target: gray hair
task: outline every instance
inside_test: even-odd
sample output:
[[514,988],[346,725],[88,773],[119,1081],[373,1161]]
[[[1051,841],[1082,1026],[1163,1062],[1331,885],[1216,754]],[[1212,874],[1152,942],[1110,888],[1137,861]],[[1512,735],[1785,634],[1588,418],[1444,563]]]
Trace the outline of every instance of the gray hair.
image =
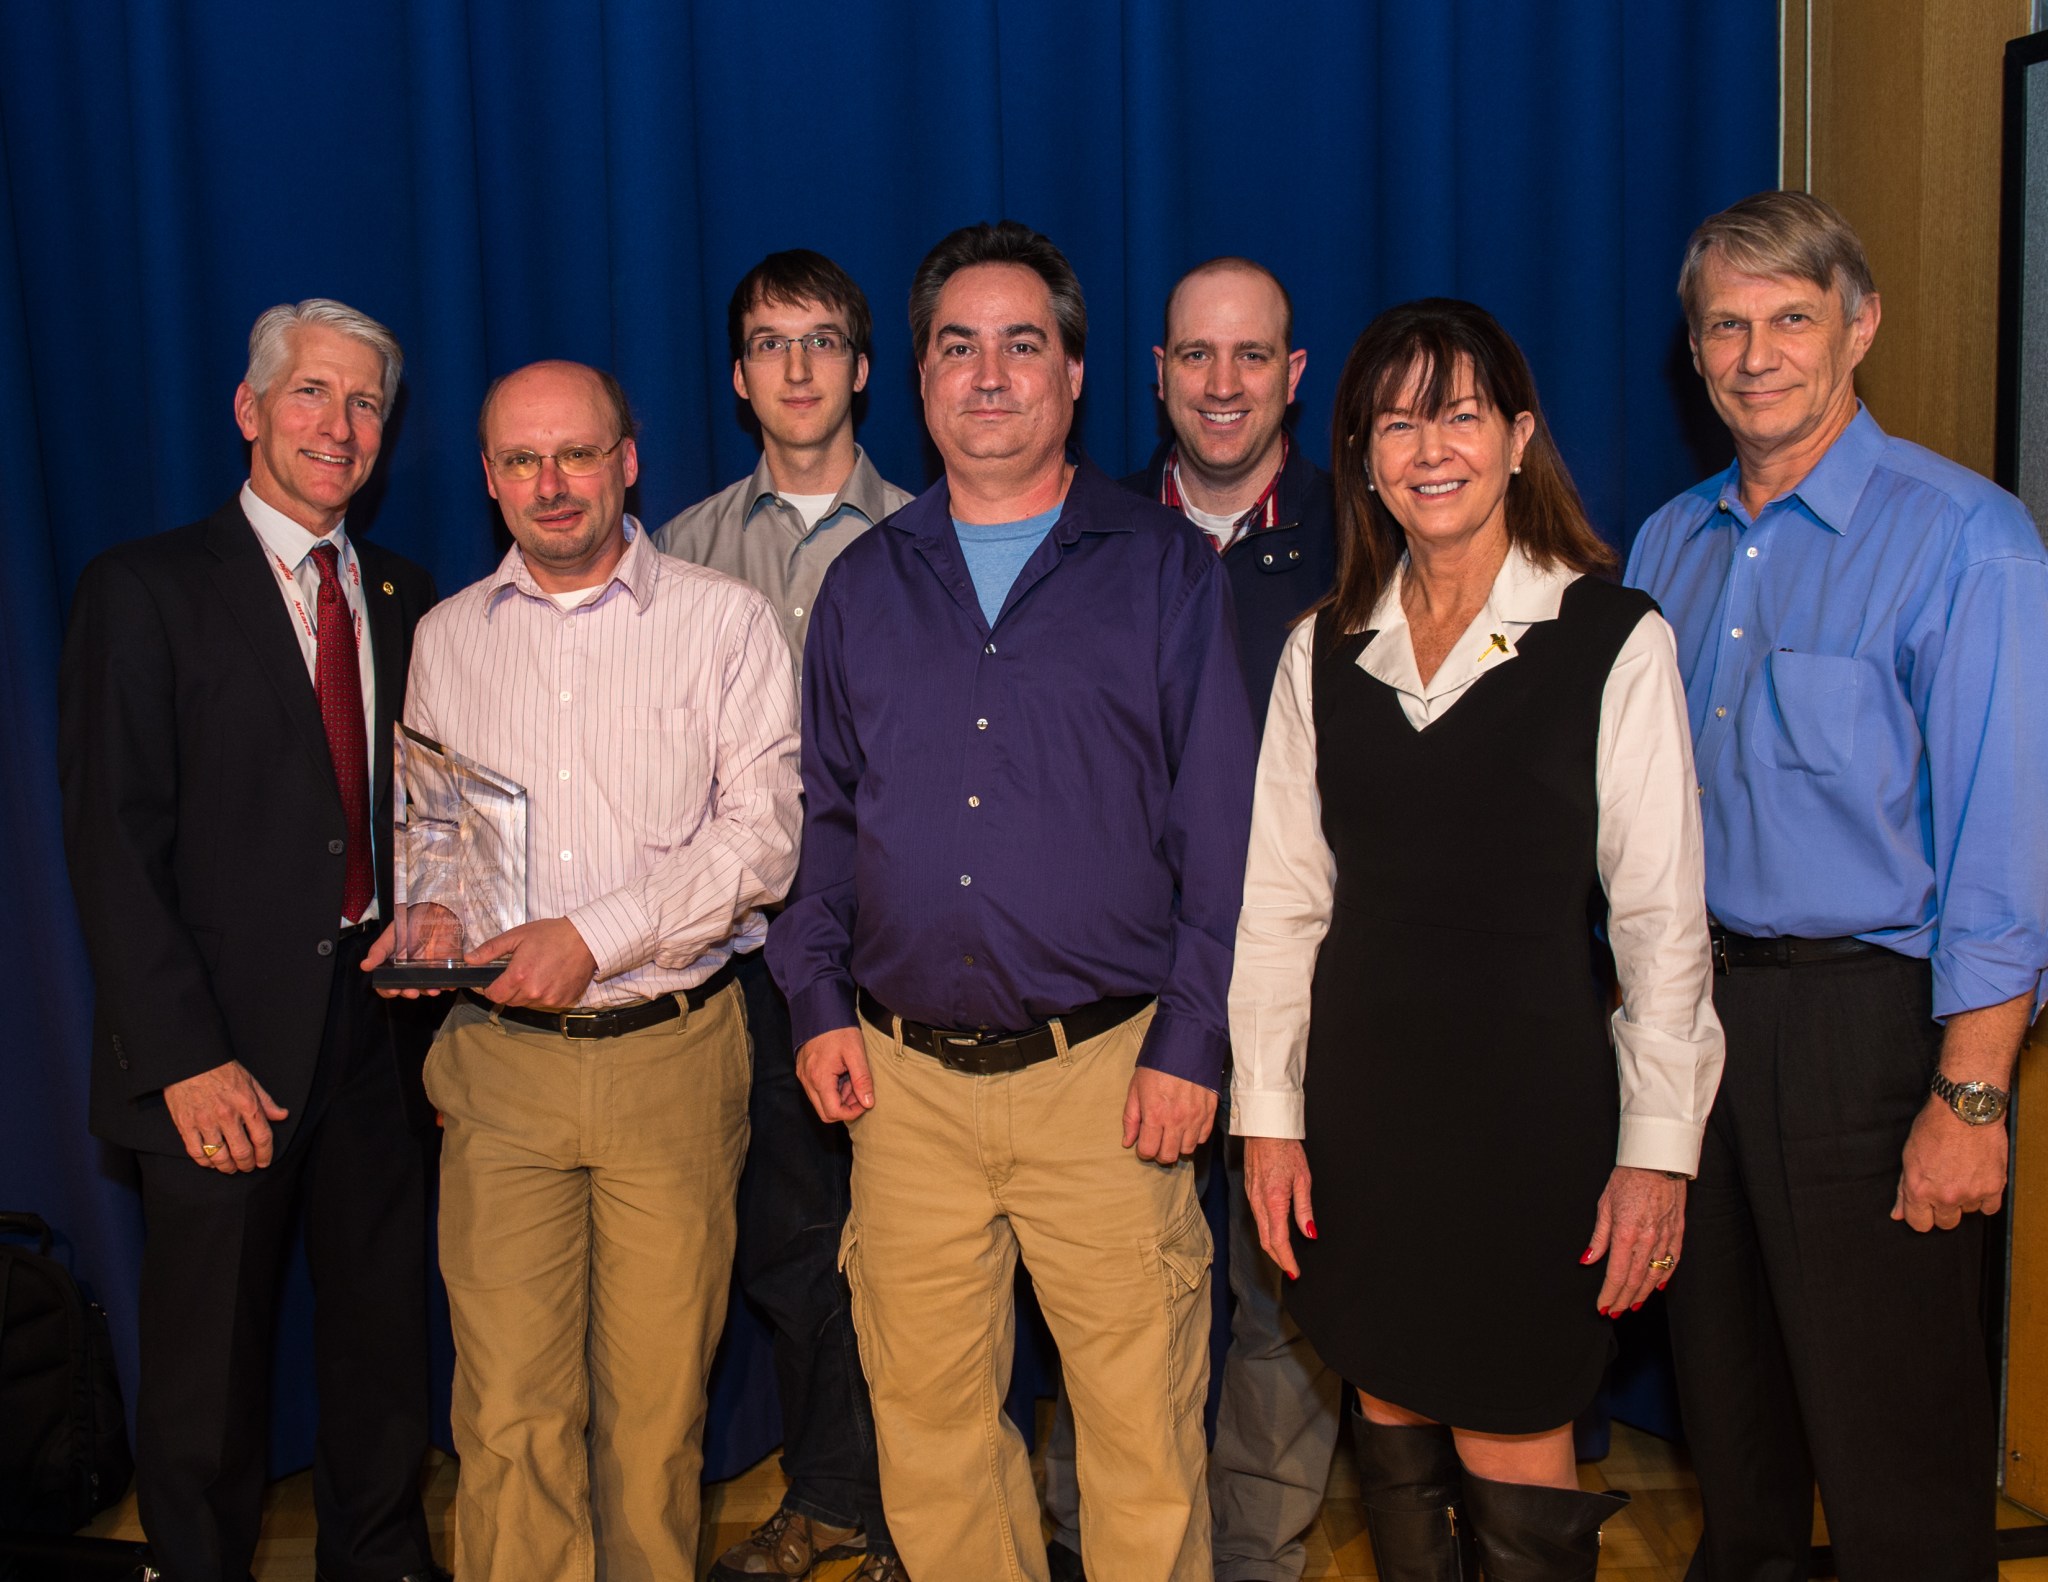
[[288,332],[306,325],[324,326],[370,347],[379,354],[383,368],[383,406],[387,416],[395,397],[404,362],[400,344],[387,326],[333,299],[313,298],[294,304],[279,304],[259,315],[249,335],[249,358],[244,381],[261,396],[284,369],[289,355]]
[[1688,327],[1697,329],[1704,308],[1704,272],[1711,258],[1741,272],[1762,276],[1789,276],[1839,291],[1846,315],[1853,317],[1876,288],[1861,239],[1836,208],[1807,192],[1771,189],[1746,198],[1701,223],[1688,243],[1677,286]]

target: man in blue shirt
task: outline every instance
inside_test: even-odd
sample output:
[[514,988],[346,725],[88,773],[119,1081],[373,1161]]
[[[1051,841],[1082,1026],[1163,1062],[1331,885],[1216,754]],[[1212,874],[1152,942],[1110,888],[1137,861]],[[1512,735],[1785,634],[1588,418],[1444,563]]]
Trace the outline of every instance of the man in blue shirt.
[[1737,462],[1656,512],[1636,539],[1627,579],[1657,596],[1676,632],[1695,736],[1726,1068],[1700,1167],[1670,1313],[1683,1405],[1706,1518],[1692,1582],[1787,1582],[1805,1576],[1816,1476],[1841,1575],[1880,1582],[1992,1582],[1995,1430],[1979,1308],[1984,1216],[1999,1209],[2007,1178],[2006,1089],[2048,962],[2048,556],[2022,505],[1975,474],[1884,432],[1856,400],[1853,377],[1881,314],[1860,242],[1834,209],[1804,193],[1763,192],[1708,220],[1694,235],[1679,282],[1696,365],[1735,443]]
[[1249,822],[1254,745],[1223,569],[1197,529],[1066,453],[1083,370],[1086,311],[1070,266],[1044,237],[1009,221],[955,231],[926,256],[912,285],[911,317],[928,429],[947,469],[938,485],[846,548],[821,587],[804,659],[806,831],[797,885],[769,940],[770,965],[790,1002],[801,1076],[821,1117],[852,1123],[853,1209],[841,1247],[876,1414],[883,1492],[896,1542],[912,1577],[1047,1579],[1037,1504],[1021,1438],[1002,1413],[1011,1353],[1013,1272],[1021,1249],[1062,1356],[1074,1407],[1088,1569],[1121,1582],[1187,1582],[1210,1575],[1203,1435],[1210,1245],[1187,1156],[1209,1134],[1228,1057],[1226,999]]

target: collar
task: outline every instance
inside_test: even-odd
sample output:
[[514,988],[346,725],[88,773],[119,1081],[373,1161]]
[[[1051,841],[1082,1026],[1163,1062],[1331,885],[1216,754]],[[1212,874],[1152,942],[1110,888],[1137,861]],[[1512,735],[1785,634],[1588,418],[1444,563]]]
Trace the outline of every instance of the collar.
[[[1281,484],[1293,455],[1291,439],[1284,427],[1281,431],[1280,461],[1266,487],[1257,500],[1237,518],[1231,540],[1216,544],[1219,551],[1228,548],[1249,532],[1266,531],[1281,525],[1280,498]],[[1176,441],[1169,449],[1160,472],[1159,503],[1179,513],[1185,514],[1185,502],[1179,483],[1180,452]]]
[[[844,507],[856,510],[871,526],[887,514],[880,474],[861,447],[857,445],[854,467],[817,523],[822,526]],[[780,497],[764,453],[749,481],[741,526],[749,525],[763,501]]]
[[[1803,479],[1768,503],[1773,505],[1794,496],[1821,525],[1845,537],[1867,485],[1887,445],[1889,439],[1859,399],[1856,415]],[[1726,469],[1714,494],[1714,508],[1687,534],[1688,538],[1716,520],[1730,518],[1746,526],[1749,520],[1740,500],[1740,460]]]
[[266,550],[291,573],[295,573],[316,545],[323,542],[333,544],[345,562],[350,550],[345,519],[326,535],[315,535],[258,496],[249,483],[241,488],[239,502],[245,517]]
[[[1127,506],[1149,511],[1150,507],[1112,480],[1086,456],[1070,451],[1068,458],[1076,468],[1063,502],[1060,516],[1050,533],[1061,544],[1072,544],[1084,533],[1127,533],[1135,531]],[[926,545],[952,541],[949,479],[943,475],[902,509],[884,518],[883,523]]]
[[[627,546],[609,581],[624,586],[638,608],[644,610],[650,601],[658,568],[659,553],[645,534],[637,518],[627,513],[622,520]],[[534,579],[516,542],[484,583],[484,607],[487,616],[498,607],[502,597],[512,591],[552,603],[552,599]],[[576,608],[592,609],[606,598],[603,594]]]
[[1410,567],[1406,554],[1377,602],[1369,626],[1375,633],[1356,658],[1358,665],[1386,685],[1416,698],[1433,699],[1462,689],[1481,674],[1517,657],[1519,637],[1532,625],[1558,618],[1563,593],[1580,574],[1563,567],[1543,568],[1534,563],[1520,546],[1512,544],[1484,605],[1426,685],[1421,681],[1401,595]]

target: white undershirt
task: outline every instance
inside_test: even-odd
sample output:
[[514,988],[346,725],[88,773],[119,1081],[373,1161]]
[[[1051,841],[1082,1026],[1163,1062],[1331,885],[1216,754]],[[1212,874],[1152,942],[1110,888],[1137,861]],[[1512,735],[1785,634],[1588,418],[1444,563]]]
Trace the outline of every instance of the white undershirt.
[[[318,543],[333,542],[339,553],[339,578],[354,630],[365,716],[366,759],[373,799],[376,758],[376,686],[372,641],[367,622],[367,602],[358,559],[342,523],[325,535],[316,535],[264,501],[245,483],[240,493],[240,506],[260,541],[307,666],[309,680],[317,689],[318,649],[317,641],[319,572],[312,551]],[[342,919],[343,924],[374,919],[382,914],[374,897],[360,920]],[[378,832],[372,830],[373,853]]]
[[1235,539],[1243,512],[1220,515],[1205,511],[1194,505],[1183,494],[1181,507],[1184,514],[1222,547],[1227,547]]
[[[1723,1034],[1712,1005],[1701,833],[1685,700],[1671,628],[1654,612],[1645,615],[1618,653],[1603,690],[1596,764],[1598,815],[1597,869],[1610,906],[1608,925],[1623,999],[1611,1022],[1622,1096],[1617,1164],[1693,1174],[1723,1060]],[[1314,621],[1295,627],[1280,660],[1263,739],[1230,998],[1233,1059],[1231,1130],[1241,1135],[1300,1138],[1305,1134],[1304,1085],[1311,985],[1317,953],[1332,916],[1335,866],[1322,830],[1312,693]],[[1397,691],[1404,715],[1418,731],[1446,714],[1482,674],[1515,660],[1518,642],[1533,623],[1557,618],[1561,595],[1578,574],[1539,568],[1512,549],[1484,606],[1427,684],[1420,680],[1400,592],[1406,564],[1386,588],[1369,624],[1378,633],[1356,659],[1360,667]]]
[[833,501],[838,497],[836,493],[818,494],[797,494],[778,491],[778,497],[797,511],[807,533],[815,528]]
[[571,610],[589,602],[604,592],[610,586],[610,578],[592,586],[548,594],[549,598],[563,610]]

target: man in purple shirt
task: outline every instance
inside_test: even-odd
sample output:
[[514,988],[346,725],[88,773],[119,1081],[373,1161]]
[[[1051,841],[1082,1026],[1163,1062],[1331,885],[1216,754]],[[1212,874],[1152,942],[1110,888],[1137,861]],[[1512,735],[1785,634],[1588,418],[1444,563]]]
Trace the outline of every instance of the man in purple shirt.
[[1124,1582],[1209,1577],[1210,1552],[1201,1409],[1206,1389],[1210,1243],[1187,1156],[1209,1133],[1229,1052],[1225,1003],[1248,831],[1254,746],[1224,571],[1196,528],[1066,453],[1083,368],[1086,310],[1069,264],[1046,238],[1010,221],[955,231],[927,255],[911,286],[911,324],[928,427],[947,468],[942,481],[846,549],[822,584],[805,654],[803,755],[807,818],[797,885],[769,937],[770,965],[790,1001],[802,1081],[824,1119],[852,1123],[853,1209],[841,1246],[875,1405],[884,1500],[911,1575],[1046,1580],[1037,1504],[1021,1437],[1003,1415],[1012,1339],[1011,1279],[1021,1250],[1061,1352],[1074,1409],[1088,1570]]

